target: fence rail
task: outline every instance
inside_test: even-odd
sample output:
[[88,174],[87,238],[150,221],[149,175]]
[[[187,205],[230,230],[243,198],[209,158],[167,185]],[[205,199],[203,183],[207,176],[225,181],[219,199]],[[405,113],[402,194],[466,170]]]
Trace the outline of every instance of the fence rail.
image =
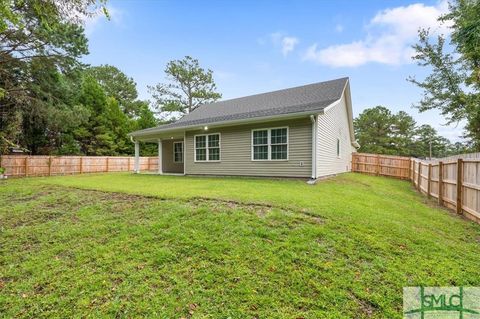
[[[0,167],[4,167],[6,170],[5,174],[10,177],[46,176],[67,175],[87,173],[110,172],[133,171],[134,167],[134,157],[118,157],[96,156],[32,156],[10,155],[4,155],[0,157]],[[153,171],[158,169],[158,157],[140,157],[140,170],[147,171]]]
[[423,161],[415,158],[358,153],[352,154],[352,171],[356,172],[379,175],[411,180],[413,185],[416,189],[430,198],[435,198],[440,205],[447,207],[468,218],[480,223],[480,158],[473,156],[465,156],[465,158],[449,158],[445,160],[433,161]]

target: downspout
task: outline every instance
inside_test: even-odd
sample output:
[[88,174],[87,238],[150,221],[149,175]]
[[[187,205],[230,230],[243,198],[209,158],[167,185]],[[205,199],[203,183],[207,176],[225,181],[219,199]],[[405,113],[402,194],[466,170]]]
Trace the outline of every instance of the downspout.
[[317,168],[316,170],[317,164],[317,116],[315,115],[311,115],[310,117],[312,124],[312,163],[311,167],[312,167],[311,177],[314,181],[317,177]]

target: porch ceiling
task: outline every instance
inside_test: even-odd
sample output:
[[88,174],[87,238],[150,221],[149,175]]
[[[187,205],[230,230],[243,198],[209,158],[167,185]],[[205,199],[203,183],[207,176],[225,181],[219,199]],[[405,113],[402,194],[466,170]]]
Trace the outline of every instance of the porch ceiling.
[[153,143],[157,143],[160,138],[163,141],[170,140],[183,139],[184,137],[184,133],[183,131],[181,132],[172,132],[168,133],[158,134],[148,136],[138,137],[134,138],[134,140],[137,140],[141,142]]

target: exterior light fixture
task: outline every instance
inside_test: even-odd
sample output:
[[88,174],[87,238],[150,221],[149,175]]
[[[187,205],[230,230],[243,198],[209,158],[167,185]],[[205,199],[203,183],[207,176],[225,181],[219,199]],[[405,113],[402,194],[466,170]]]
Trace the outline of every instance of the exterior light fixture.
[[208,126],[204,126],[204,129],[205,131],[208,130]]

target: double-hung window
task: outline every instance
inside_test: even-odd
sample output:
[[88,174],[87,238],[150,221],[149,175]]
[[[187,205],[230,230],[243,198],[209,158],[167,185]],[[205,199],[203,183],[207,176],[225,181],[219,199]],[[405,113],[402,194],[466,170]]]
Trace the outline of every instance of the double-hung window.
[[252,160],[288,160],[288,127],[283,127],[279,128],[257,129],[252,131]]
[[215,133],[216,134],[197,135],[194,137],[195,141],[195,162],[210,161],[220,161],[220,133]]
[[177,163],[183,163],[183,142],[174,142],[173,144],[174,162]]

